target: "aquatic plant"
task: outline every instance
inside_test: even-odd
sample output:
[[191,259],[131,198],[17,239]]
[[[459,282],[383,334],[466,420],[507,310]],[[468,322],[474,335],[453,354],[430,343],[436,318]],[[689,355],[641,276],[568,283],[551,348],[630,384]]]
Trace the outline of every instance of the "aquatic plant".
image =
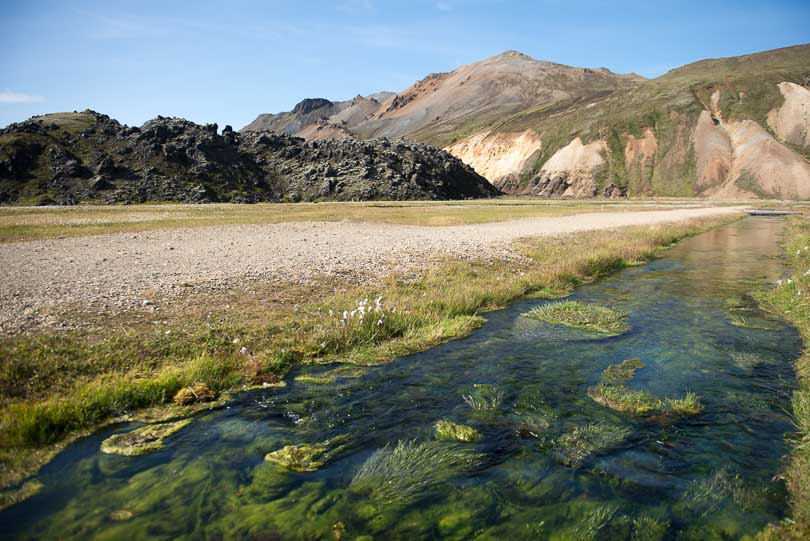
[[334,383],[336,378],[328,376],[303,375],[295,376],[295,381],[299,383],[321,385]]
[[163,448],[165,438],[177,432],[191,423],[192,419],[185,419],[176,422],[147,425],[127,433],[114,435],[104,440],[101,445],[101,451],[110,454],[117,454],[127,456],[136,456],[150,453]]
[[769,363],[769,360],[755,353],[742,351],[735,351],[731,353],[731,357],[735,365],[739,368],[746,371],[751,371],[755,368]]
[[265,455],[265,461],[276,464],[286,470],[298,472],[311,472],[319,469],[335,456],[344,450],[347,446],[344,442],[348,441],[348,436],[342,435],[320,443],[310,444],[289,445]]
[[553,454],[562,464],[571,467],[578,467],[593,456],[607,451],[619,445],[630,435],[631,430],[627,427],[600,421],[578,426],[560,437],[555,444]]
[[688,486],[683,495],[683,499],[688,507],[701,516],[706,516],[718,510],[727,499],[744,511],[749,511],[757,507],[761,502],[766,489],[758,489],[748,486],[738,473],[732,474],[727,469],[721,469],[710,477],[692,481]]
[[626,332],[629,328],[626,314],[617,310],[597,305],[584,303],[579,301],[562,301],[545,304],[534,308],[523,315],[551,323],[561,324],[571,327],[585,329],[607,334],[616,335]]
[[436,435],[439,440],[451,440],[465,442],[471,442],[479,440],[482,436],[480,432],[472,427],[461,424],[454,423],[446,420],[440,420],[435,425],[435,429]]
[[634,377],[636,371],[645,367],[640,358],[634,358],[624,361],[618,365],[610,365],[602,372],[602,380],[605,384],[614,385],[621,385],[631,381]]
[[669,521],[663,521],[646,514],[642,514],[633,519],[633,530],[631,536],[631,541],[661,541],[665,538],[670,525]]
[[588,511],[578,522],[573,530],[574,537],[579,541],[588,541],[596,539],[599,534],[610,522],[618,510],[618,506],[612,505],[601,505]]
[[503,399],[503,392],[488,384],[474,384],[472,392],[462,396],[463,400],[475,411],[492,411],[498,408]]
[[418,443],[414,440],[399,441],[394,447],[388,445],[376,451],[358,470],[351,481],[351,489],[381,503],[399,505],[411,502],[421,497],[456,475],[474,468],[480,463],[481,455],[456,446],[435,442]]
[[698,415],[703,411],[703,407],[701,403],[700,398],[695,392],[687,391],[683,399],[666,399],[666,411],[676,415],[689,416]]

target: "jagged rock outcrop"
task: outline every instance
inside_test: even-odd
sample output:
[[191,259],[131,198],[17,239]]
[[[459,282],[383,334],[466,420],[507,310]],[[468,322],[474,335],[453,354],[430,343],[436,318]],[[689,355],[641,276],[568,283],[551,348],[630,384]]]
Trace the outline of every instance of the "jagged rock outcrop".
[[[226,201],[237,202],[390,199],[451,199],[493,196],[498,193],[486,180],[452,155],[428,145],[381,140],[361,141],[350,139],[307,142],[300,138],[272,132],[249,132],[240,134],[227,125],[220,133],[216,124],[201,125],[179,118],[156,117],[139,128],[125,126],[105,115],[89,111],[39,116],[0,130],[0,203],[69,204],[88,201],[103,203],[157,201],[200,202]],[[318,103],[304,104],[303,109],[317,110]]]
[[439,151],[427,145],[402,141],[342,139],[328,139],[320,141],[308,141],[282,134],[262,132],[247,132],[242,134],[241,145],[242,150],[256,157],[256,162],[267,174],[283,177],[284,199],[292,201],[327,199],[331,200],[416,199],[454,199],[496,196],[498,191],[471,168],[445,151]]

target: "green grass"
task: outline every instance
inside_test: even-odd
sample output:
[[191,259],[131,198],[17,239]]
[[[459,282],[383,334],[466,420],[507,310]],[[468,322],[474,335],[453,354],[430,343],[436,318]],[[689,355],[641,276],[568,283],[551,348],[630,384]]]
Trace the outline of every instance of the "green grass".
[[562,301],[545,304],[534,309],[523,315],[547,322],[609,334],[619,335],[630,329],[626,321],[627,315],[619,311],[606,307],[574,301]]
[[[185,303],[181,298],[161,311],[161,326],[135,314],[91,321],[81,330],[0,338],[0,394],[0,486],[22,478],[71,437],[118,416],[144,408],[166,404],[180,388],[202,382],[215,391],[234,389],[284,375],[295,366],[337,362],[365,365],[380,363],[469,333],[484,321],[479,314],[506,306],[520,298],[543,290],[566,291],[633,263],[653,257],[658,250],[683,237],[729,220],[725,219],[625,229],[527,241],[516,247],[527,258],[521,263],[446,261],[429,270],[420,278],[392,276],[383,284],[356,286],[332,282],[284,288],[254,286],[249,294],[239,290],[226,291],[209,298],[190,296]],[[341,317],[344,311],[350,312],[366,299],[373,313],[379,296],[381,307],[375,318]]]
[[790,497],[790,518],[769,528],[760,534],[760,538],[767,540],[801,540],[810,538],[810,351],[806,348],[810,337],[810,302],[807,295],[810,290],[810,239],[810,220],[802,216],[791,217],[784,241],[785,254],[792,265],[792,276],[776,285],[773,289],[756,295],[757,300],[767,309],[784,317],[799,330],[805,343],[805,350],[795,364],[798,381],[798,387],[792,395],[792,414],[796,432],[792,436],[792,449],[789,462],[783,474],[786,481]]

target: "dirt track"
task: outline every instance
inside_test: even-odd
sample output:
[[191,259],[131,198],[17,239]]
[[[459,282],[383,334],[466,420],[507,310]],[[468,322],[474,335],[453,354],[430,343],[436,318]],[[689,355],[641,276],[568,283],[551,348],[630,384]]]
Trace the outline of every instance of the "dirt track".
[[636,212],[610,212],[449,227],[429,227],[356,223],[292,223],[165,230],[138,234],[117,234],[3,244],[0,248],[0,335],[31,330],[43,324],[54,325],[59,317],[46,316],[68,306],[94,312],[113,311],[142,303],[145,298],[166,298],[186,289],[189,284],[202,289],[219,287],[246,279],[260,279],[281,282],[302,282],[325,273],[360,276],[376,276],[395,270],[412,270],[438,256],[447,255],[462,258],[498,257],[514,255],[509,248],[511,242],[524,237],[551,235],[635,225],[645,225],[737,213],[742,207],[714,207]]

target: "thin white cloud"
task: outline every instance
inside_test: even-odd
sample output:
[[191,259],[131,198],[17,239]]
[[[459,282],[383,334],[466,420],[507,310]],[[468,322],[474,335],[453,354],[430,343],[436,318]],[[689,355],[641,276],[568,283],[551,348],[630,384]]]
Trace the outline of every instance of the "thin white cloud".
[[441,11],[445,12],[449,12],[453,10],[453,7],[449,2],[445,1],[440,1],[436,3],[436,8]]
[[0,104],[27,104],[36,103],[44,101],[44,97],[22,93],[14,92],[8,90],[0,91]]

